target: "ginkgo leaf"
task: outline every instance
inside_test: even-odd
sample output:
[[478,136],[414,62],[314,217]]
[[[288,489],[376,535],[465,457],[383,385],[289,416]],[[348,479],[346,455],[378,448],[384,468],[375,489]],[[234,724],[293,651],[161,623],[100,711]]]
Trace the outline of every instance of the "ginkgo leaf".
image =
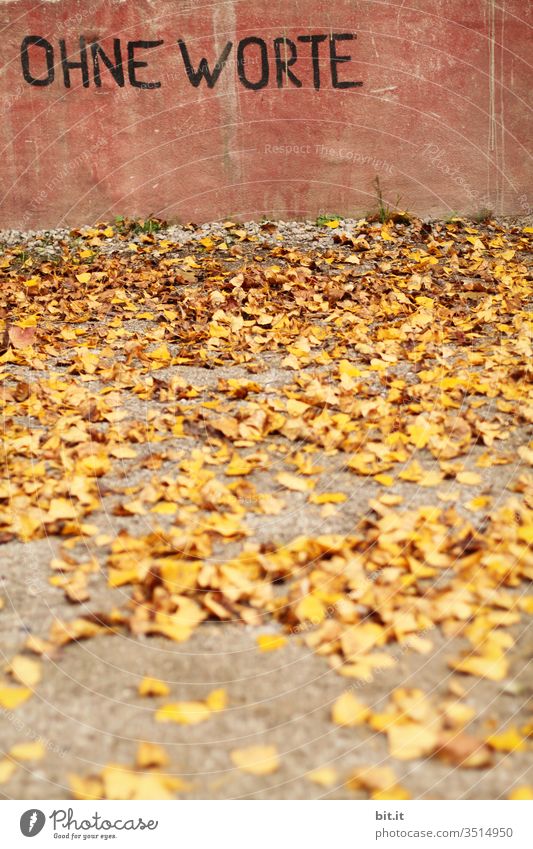
[[169,694],[170,689],[167,683],[151,677],[146,677],[139,683],[138,690],[139,695],[144,696],[165,696]]
[[27,742],[14,745],[9,751],[10,757],[17,761],[26,761],[39,760],[43,758],[46,751],[44,745],[39,741],[35,742]]
[[511,752],[514,751],[522,751],[526,749],[526,743],[516,728],[512,727],[500,733],[490,735],[486,740],[487,745],[497,751]]
[[297,492],[305,492],[311,489],[315,486],[315,482],[312,480],[297,476],[290,473],[282,472],[276,476],[276,480],[284,487],[289,490]]
[[256,776],[268,775],[276,771],[279,767],[280,763],[276,747],[272,745],[257,745],[231,751],[231,759],[234,765],[242,771]]
[[138,768],[142,769],[157,768],[167,766],[170,761],[168,754],[162,747],[154,743],[143,742],[139,744],[137,751],[135,763]]
[[533,785],[519,785],[518,787],[514,788],[508,796],[508,799],[513,800],[533,800]]
[[8,671],[15,680],[26,687],[31,688],[35,687],[40,682],[42,675],[41,664],[36,660],[24,655],[17,655],[11,661],[8,667]]
[[15,709],[25,701],[32,695],[32,690],[26,687],[12,687],[0,686],[0,707],[4,708],[7,710]]
[[370,714],[370,709],[359,701],[353,694],[348,691],[339,697],[333,706],[332,711],[332,719],[337,725],[353,727],[364,723]]
[[409,722],[391,726],[387,731],[390,755],[400,760],[408,760],[415,759],[429,755],[434,751],[438,743],[438,732],[430,726]]
[[161,707],[156,711],[155,718],[157,722],[172,722],[185,725],[192,724],[197,724],[206,721],[211,715],[211,711],[205,703],[201,702],[178,702],[176,703],[170,703]]
[[325,788],[333,787],[338,781],[338,775],[337,770],[332,767],[322,767],[307,773],[307,778],[313,783]]
[[17,764],[13,761],[5,758],[0,760],[0,785],[7,783],[11,778],[17,769]]
[[258,649],[262,652],[269,652],[278,650],[284,647],[287,643],[287,638],[280,634],[262,634],[257,637]]

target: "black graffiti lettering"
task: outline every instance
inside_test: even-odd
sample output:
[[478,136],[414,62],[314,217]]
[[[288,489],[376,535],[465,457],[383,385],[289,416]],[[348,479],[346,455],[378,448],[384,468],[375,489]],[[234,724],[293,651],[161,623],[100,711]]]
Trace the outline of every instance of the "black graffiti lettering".
[[[286,75],[289,80],[298,88],[302,88],[302,83],[290,69],[296,62],[298,57],[296,44],[291,40],[285,37],[274,39],[274,47],[276,62],[276,68],[277,84],[278,88],[283,88],[283,76]],[[288,49],[290,52],[290,58],[287,54]],[[283,56],[282,53],[282,46],[283,48]]]
[[201,58],[197,71],[194,70],[186,44],[183,40],[179,39],[178,42],[189,81],[194,87],[198,87],[204,78],[206,81],[208,88],[213,89],[221,73],[225,66],[233,46],[233,42],[228,42],[215,65],[212,72],[206,58]]
[[[319,90],[328,84],[334,89],[346,90],[362,86],[363,82],[349,79],[348,69],[341,67],[352,61],[352,57],[343,53],[338,43],[352,41],[358,37],[352,33],[316,33],[296,36],[292,39],[285,36],[275,37],[269,42],[257,36],[245,37],[237,43],[229,41],[209,61],[205,56],[193,61],[186,40],[177,39],[183,65],[177,72],[165,73],[161,79],[186,80],[195,88],[205,87],[210,90],[215,88],[233,53],[238,82],[247,89],[257,91],[267,87],[272,77],[271,86],[279,89],[294,87],[300,89],[310,83],[304,70],[311,65],[314,90]],[[147,40],[123,41],[119,38],[104,38],[105,48],[101,46],[98,37],[79,36],[79,54],[69,53],[73,46],[64,39],[59,39],[56,45],[39,35],[28,35],[21,41],[20,52],[22,71],[25,82],[33,86],[46,87],[55,81],[55,61],[61,65],[63,82],[66,88],[95,86],[101,88],[106,78],[111,78],[118,87],[128,86],[146,90],[162,88],[160,80],[146,81],[138,78],[139,71],[148,67],[149,62],[141,58],[141,52],[164,45],[164,40]],[[327,47],[320,48],[325,42],[329,42],[329,55]],[[329,75],[325,70],[324,63],[329,63]],[[300,45],[310,45],[307,51]]]
[[80,61],[69,61],[67,55],[66,43],[64,39],[59,40],[61,60],[65,87],[70,89],[71,85],[70,71],[80,69],[82,76],[82,84],[84,88],[89,87],[89,70],[86,43],[84,36],[79,36]]
[[[258,90],[263,88],[268,84],[269,78],[269,67],[267,47],[263,39],[256,37],[248,37],[240,41],[238,48],[237,61],[237,67],[239,79],[244,87],[253,90]],[[261,57],[261,65],[262,73],[261,77],[257,82],[253,82],[248,79],[246,75],[246,62],[244,50],[251,44],[259,46]]]
[[336,41],[348,41],[355,40],[357,36],[355,34],[343,33],[335,33],[330,35],[330,52],[331,72],[332,84],[335,89],[344,89],[353,88],[364,84],[360,81],[339,81],[337,65],[352,61],[352,56],[339,56],[336,51]]
[[100,69],[100,59],[103,64],[110,72],[118,86],[124,87],[125,82],[120,39],[115,38],[113,42],[114,58],[114,62],[108,56],[98,42],[91,43],[91,51],[94,81],[97,87],[101,87],[102,83]]
[[[21,47],[21,61],[24,80],[28,83],[33,86],[41,87],[50,85],[54,80],[55,75],[54,64],[54,51],[50,42],[40,36],[33,35],[29,35],[22,40]],[[32,45],[39,47],[44,48],[47,71],[47,76],[44,78],[37,78],[32,75],[30,71],[30,61],[28,48]]]
[[313,35],[298,36],[298,41],[311,44],[311,53],[313,68],[313,82],[315,90],[319,90],[321,86],[320,69],[320,44],[327,40],[327,36],[323,34],[317,34]]
[[127,46],[128,66],[128,74],[130,85],[137,88],[144,89],[155,89],[161,87],[161,82],[146,82],[138,81],[136,77],[136,70],[139,68],[144,68],[148,66],[147,62],[135,59],[135,50],[140,49],[149,49],[157,47],[163,44],[163,40],[151,41],[140,40],[138,41],[130,41]]

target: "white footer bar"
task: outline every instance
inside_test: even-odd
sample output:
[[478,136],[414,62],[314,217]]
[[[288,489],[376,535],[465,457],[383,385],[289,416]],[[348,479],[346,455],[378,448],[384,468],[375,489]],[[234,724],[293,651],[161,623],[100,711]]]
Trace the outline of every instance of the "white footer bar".
[[470,847],[505,847],[509,849],[533,849],[533,801],[425,801],[391,802],[339,801],[178,801],[174,802],[134,801],[67,802],[63,801],[5,801],[0,803],[2,845],[6,847],[39,847],[80,845],[128,847],[156,847],[160,849],[272,849],[377,849]]

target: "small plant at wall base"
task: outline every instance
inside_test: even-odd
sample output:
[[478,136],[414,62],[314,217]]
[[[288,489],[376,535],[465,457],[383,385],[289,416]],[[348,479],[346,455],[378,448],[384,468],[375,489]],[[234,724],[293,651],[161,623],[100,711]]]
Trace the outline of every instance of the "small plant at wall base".
[[162,219],[158,218],[151,214],[146,219],[132,219],[121,216],[115,217],[114,225],[117,232],[123,234],[145,234],[149,235],[159,231],[165,227],[167,222]]
[[322,214],[317,217],[316,221],[316,225],[320,227],[326,226],[330,226],[332,223],[337,221],[343,217],[333,214],[329,214],[325,213],[327,214]]
[[477,224],[485,224],[489,222],[494,219],[494,214],[493,210],[486,208],[482,208],[481,210],[472,216],[472,220]]
[[401,200],[401,196],[397,195],[396,201],[393,207],[389,206],[384,198],[379,176],[376,176],[373,181],[373,184],[376,195],[376,200],[377,210],[368,214],[367,221],[378,221],[382,224],[391,222],[409,224],[411,220],[410,215],[405,211],[397,211]]

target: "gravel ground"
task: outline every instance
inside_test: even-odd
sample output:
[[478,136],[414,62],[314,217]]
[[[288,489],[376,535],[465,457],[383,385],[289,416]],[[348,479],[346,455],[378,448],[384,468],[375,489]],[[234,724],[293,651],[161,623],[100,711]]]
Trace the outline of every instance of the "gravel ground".
[[[158,636],[135,636],[126,631],[76,642],[55,651],[43,660],[43,678],[31,699],[15,710],[0,709],[0,730],[4,752],[19,742],[41,739],[46,756],[38,762],[23,762],[1,789],[3,799],[69,799],[69,775],[97,774],[108,763],[132,764],[140,741],[163,744],[171,760],[164,773],[179,776],[192,784],[186,798],[329,798],[342,799],[366,796],[345,786],[346,779],[359,767],[392,765],[398,780],[414,798],[451,799],[505,798],[516,786],[533,783],[531,748],[497,755],[486,769],[464,769],[436,758],[401,761],[390,758],[386,738],[364,725],[340,728],[331,722],[331,704],[349,688],[374,711],[383,710],[393,689],[419,686],[439,704],[460,686],[464,703],[476,711],[471,729],[482,736],[530,721],[533,686],[528,669],[533,648],[530,619],[525,618],[510,629],[515,640],[510,677],[499,682],[453,673],[447,663],[468,645],[462,635],[432,632],[432,651],[425,655],[397,646],[391,649],[397,663],[365,682],[345,680],[309,647],[302,633],[289,633],[287,644],[278,651],[258,654],[257,636],[282,633],[274,619],[255,625],[214,622],[200,624],[189,641],[179,644]],[[45,637],[54,620],[104,613],[128,604],[132,588],[107,586],[106,546],[91,536],[70,551],[76,557],[97,563],[89,579],[90,598],[74,606],[50,581],[50,561],[65,554],[64,541],[53,535],[24,543],[12,538],[0,547],[3,609],[0,615],[1,653],[5,665],[22,650],[28,634]],[[320,490],[346,493],[348,500],[330,510],[308,503],[307,494],[283,491],[284,510],[278,515],[247,514],[251,542],[277,548],[298,536],[351,535],[383,490],[373,478],[356,477],[347,469],[345,456],[326,450],[313,455],[313,462],[324,467]],[[267,252],[279,244],[322,254],[338,249],[340,236],[356,231],[360,222],[347,220],[335,231],[307,222],[248,223],[236,226],[253,242],[234,235],[225,221],[192,228],[173,224],[149,236],[152,257],[158,258],[158,242],[171,242],[176,256],[182,257],[202,239],[218,237],[242,248],[248,262],[256,250]],[[482,483],[467,487],[446,479],[439,488],[425,488],[399,479],[386,491],[403,499],[402,510],[454,503],[460,516],[482,530],[484,513],[473,513],[467,505],[478,495],[491,496],[493,510],[509,498],[511,484],[528,471],[517,450],[531,439],[531,428],[508,420],[510,434],[502,449],[514,458],[509,464],[478,469],[476,463],[486,446],[476,444],[464,459],[466,470],[481,471]],[[242,365],[205,368],[186,365],[157,370],[157,378],[165,382],[178,375],[199,394],[188,402],[192,411],[216,400],[218,382],[239,377],[258,382],[257,401],[293,392],[298,374],[282,365],[282,356],[266,354],[257,356],[255,374]],[[171,525],[171,519],[161,515],[116,515],[127,488],[149,483],[155,473],[140,462],[157,454],[161,446],[147,441],[135,459],[123,459],[113,474],[100,479],[102,504],[88,520],[112,538],[123,529],[136,536]],[[198,727],[155,723],[154,711],[167,701],[200,700],[217,687],[228,692],[228,707]],[[43,259],[54,256],[79,236],[70,230],[28,233],[0,232],[0,246],[17,247]],[[277,745],[281,768],[270,776],[251,776],[235,768],[230,759],[232,750],[256,744]],[[267,470],[256,469],[246,479],[262,493],[281,495],[275,475],[286,468],[286,439],[271,436],[272,463]],[[131,422],[149,423],[167,405],[121,389],[114,405]],[[44,378],[70,364],[51,355],[44,372],[37,375],[28,366],[12,365],[7,387]],[[131,233],[102,240],[99,253],[118,256],[148,242],[144,233]],[[137,686],[146,675],[168,682],[170,695],[153,699],[138,696]],[[176,448],[187,458],[206,444],[206,434],[199,431],[176,441]],[[154,321],[124,321],[128,336],[139,338],[154,331]],[[233,542],[213,551],[212,563],[233,558],[244,543]],[[328,766],[336,770],[327,789],[310,780],[308,773]],[[155,477],[176,473],[176,460],[166,456]],[[405,380],[416,382],[418,373],[411,362],[400,373]],[[430,455],[417,456],[428,472],[439,468]],[[106,391],[106,383],[93,379],[91,393]],[[511,590],[518,598],[525,588]],[[364,366],[354,353],[353,364]]]

